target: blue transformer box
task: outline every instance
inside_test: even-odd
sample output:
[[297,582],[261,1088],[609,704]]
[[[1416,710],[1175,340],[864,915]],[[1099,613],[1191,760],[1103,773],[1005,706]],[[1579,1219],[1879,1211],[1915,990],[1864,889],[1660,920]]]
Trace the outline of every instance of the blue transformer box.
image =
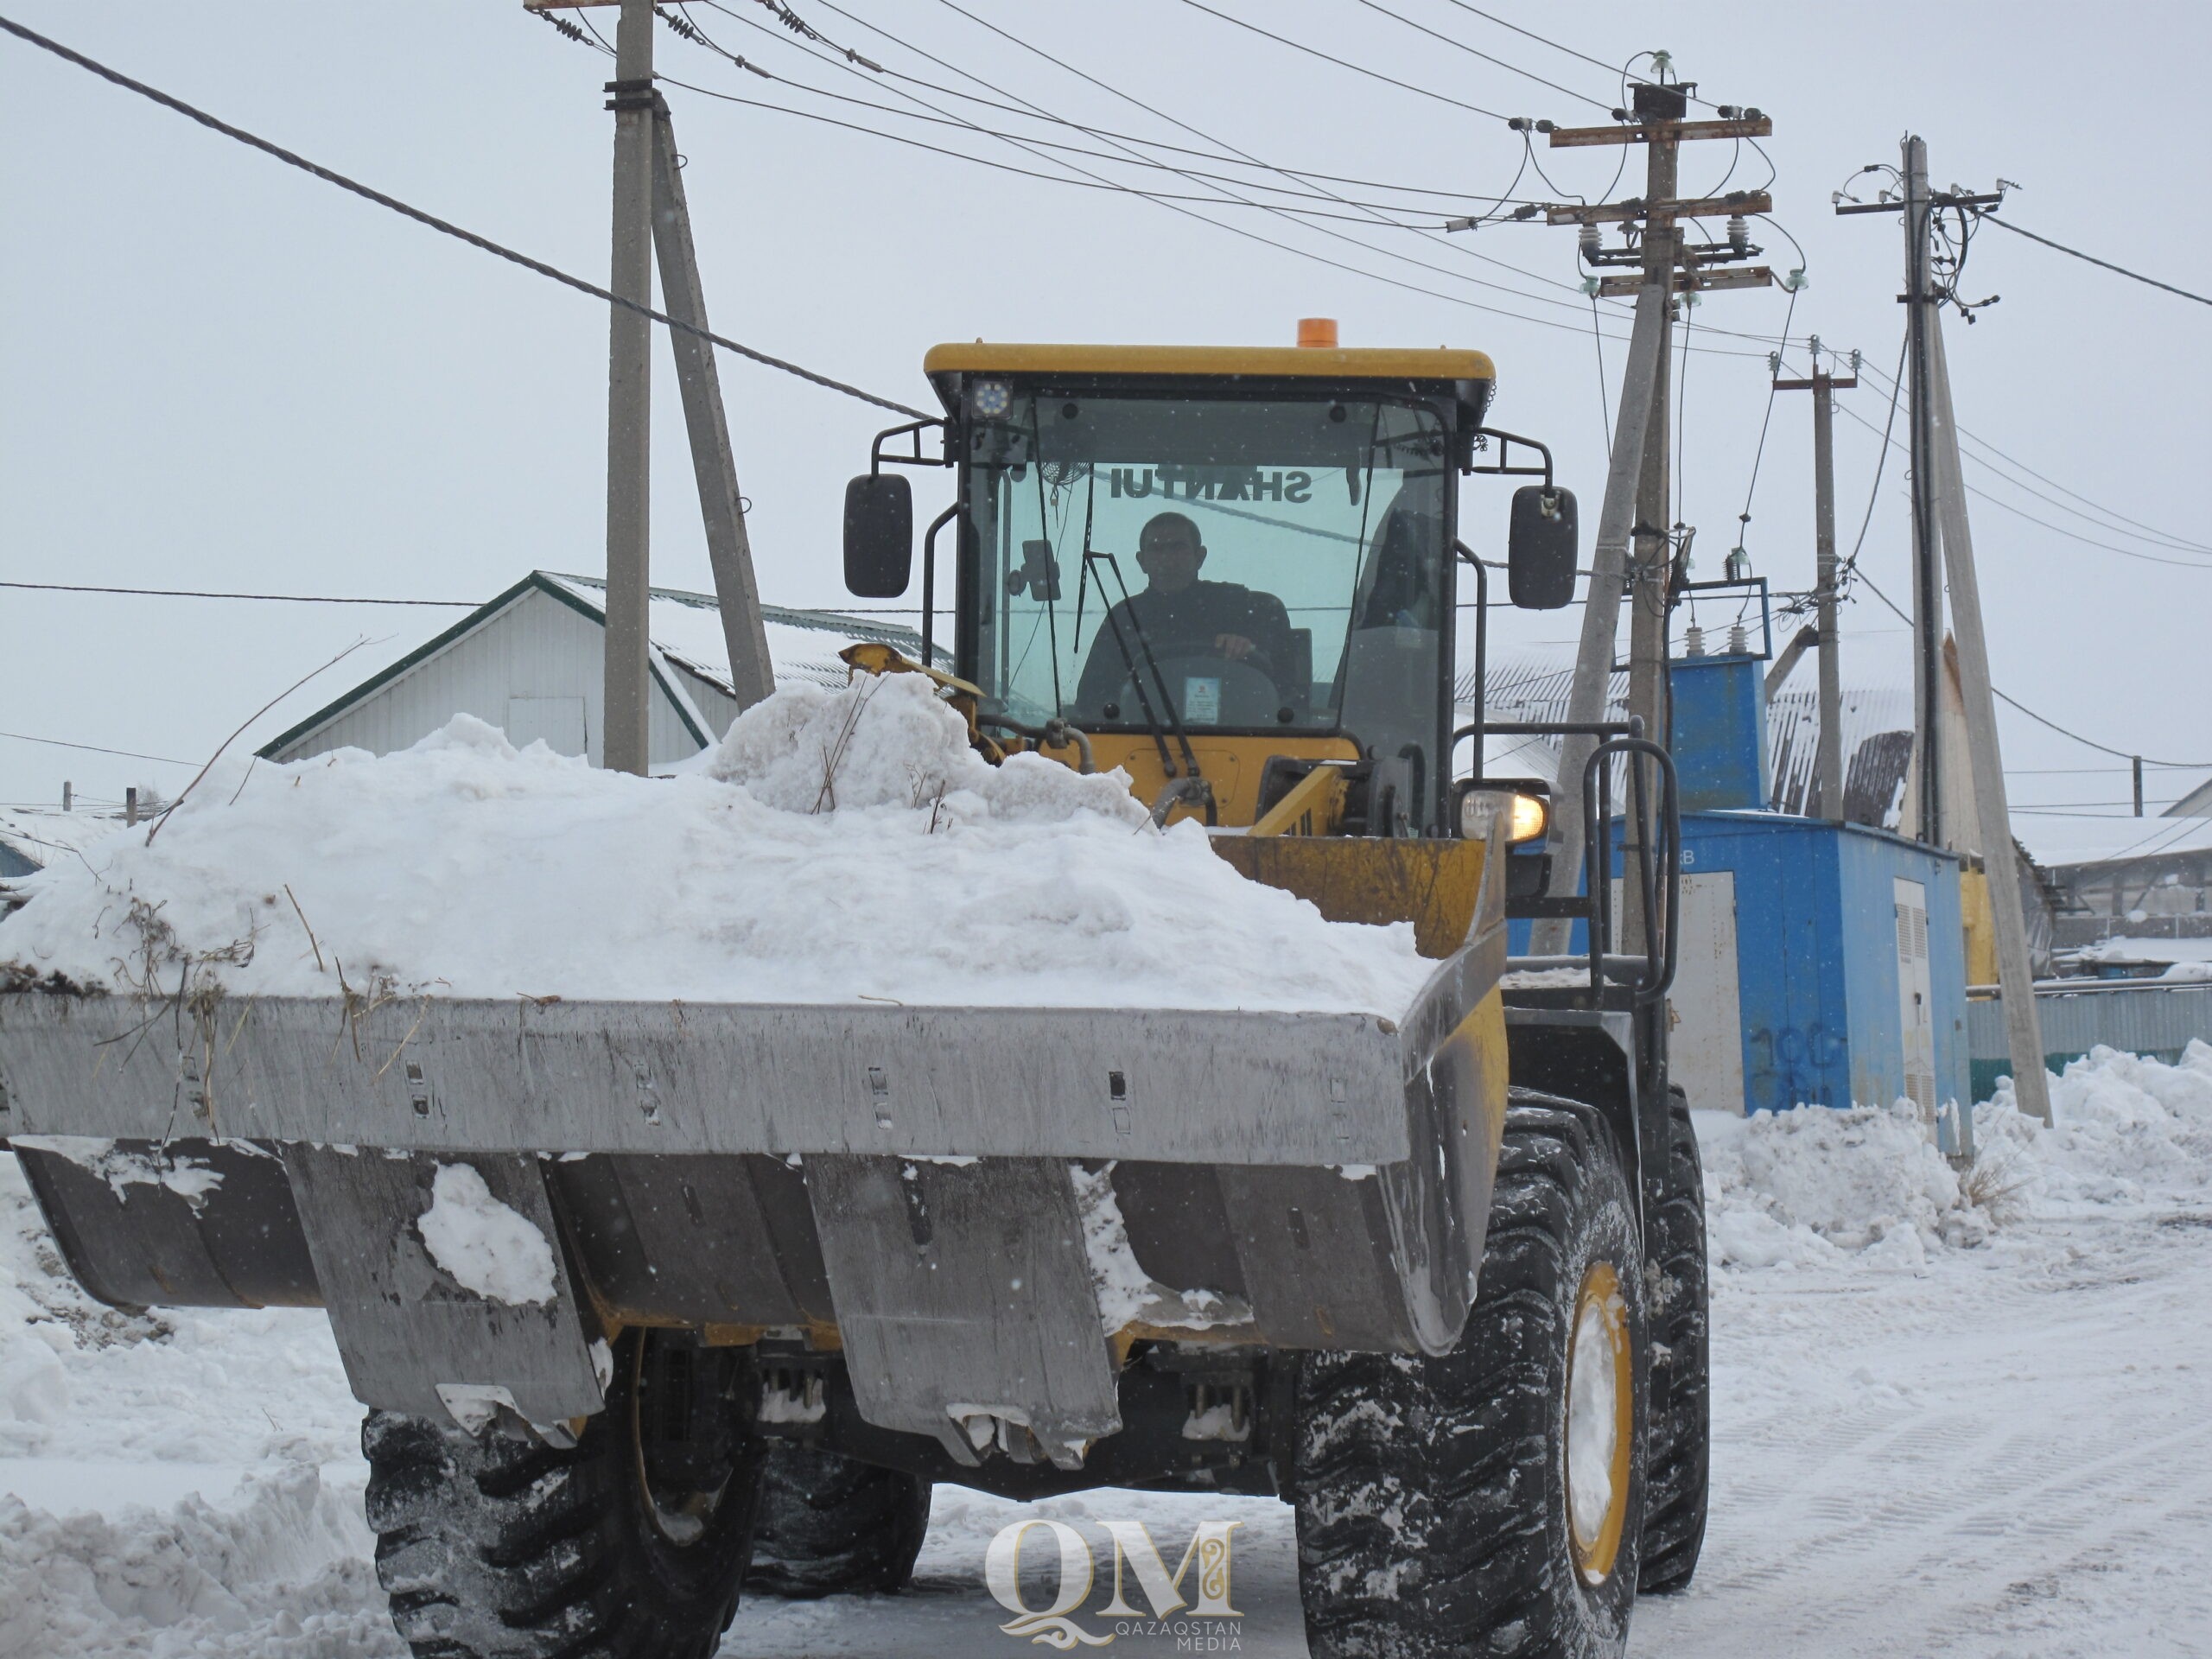
[[1682,905],[1678,973],[1670,997],[1670,1071],[1696,1106],[1727,1110],[1783,1110],[1804,1103],[1842,1107],[1911,1100],[1931,1122],[1946,1105],[1969,1099],[1960,857],[1876,829],[1759,811],[1701,811],[1683,813]]
[[1675,658],[1669,664],[1674,727],[1671,747],[1676,765],[1681,804],[1683,811],[1763,808],[1768,800],[1766,719],[1763,662],[1747,653]]
[[[1695,1107],[1740,1112],[1912,1102],[1948,1145],[1941,1115],[1970,1098],[1960,856],[1875,828],[1764,810],[1768,798],[1764,648],[1672,658],[1672,744],[1682,810],[1682,888],[1675,979],[1669,995],[1669,1071]],[[1529,923],[1516,920],[1508,933],[1512,950],[1528,950]],[[1616,836],[1613,878],[1619,893],[1620,842]],[[1584,950],[1585,929],[1576,923],[1572,950]]]

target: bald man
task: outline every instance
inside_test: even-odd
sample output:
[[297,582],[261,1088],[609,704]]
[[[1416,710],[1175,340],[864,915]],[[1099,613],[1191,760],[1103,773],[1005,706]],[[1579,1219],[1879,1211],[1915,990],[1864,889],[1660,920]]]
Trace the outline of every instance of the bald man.
[[1179,512],[1163,512],[1147,521],[1139,537],[1136,562],[1147,579],[1147,587],[1112,607],[1092,644],[1079,684],[1077,703],[1085,711],[1100,711],[1133,676],[1132,666],[1143,667],[1145,644],[1156,658],[1205,653],[1245,664],[1266,675],[1286,696],[1290,690],[1284,679],[1291,666],[1290,626],[1286,608],[1277,597],[1234,583],[1202,581],[1198,574],[1208,554],[1195,521]]

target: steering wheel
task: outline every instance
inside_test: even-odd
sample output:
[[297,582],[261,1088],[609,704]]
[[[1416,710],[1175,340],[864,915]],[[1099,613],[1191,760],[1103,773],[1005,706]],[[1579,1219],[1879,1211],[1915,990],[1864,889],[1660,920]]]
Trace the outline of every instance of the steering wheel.
[[[1208,641],[1203,647],[1185,644],[1156,646],[1153,659],[1180,711],[1186,678],[1205,677],[1219,681],[1220,710],[1212,723],[1234,727],[1277,725],[1283,696],[1265,665],[1265,656],[1256,650],[1240,660],[1229,658]],[[1121,701],[1122,707],[1142,706],[1135,693],[1141,689],[1146,698],[1156,702],[1160,691],[1150,663],[1140,665],[1139,676],[1124,679]]]

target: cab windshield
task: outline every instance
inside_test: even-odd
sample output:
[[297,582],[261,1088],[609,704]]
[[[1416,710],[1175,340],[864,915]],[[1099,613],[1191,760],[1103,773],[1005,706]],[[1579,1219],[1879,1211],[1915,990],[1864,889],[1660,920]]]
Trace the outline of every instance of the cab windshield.
[[997,713],[1029,723],[1059,715],[1086,728],[1345,732],[1377,755],[1433,742],[1446,604],[1448,433],[1434,408],[1407,399],[1277,402],[1014,391],[1005,382],[977,381],[967,391],[968,508],[982,569],[973,674]]

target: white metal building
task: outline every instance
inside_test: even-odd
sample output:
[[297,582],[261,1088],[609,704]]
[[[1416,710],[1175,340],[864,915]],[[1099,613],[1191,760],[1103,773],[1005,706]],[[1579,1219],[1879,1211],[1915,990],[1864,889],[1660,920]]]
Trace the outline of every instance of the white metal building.
[[[605,583],[598,579],[536,571],[432,639],[277,737],[260,751],[263,758],[287,762],[347,747],[383,753],[406,748],[466,712],[502,728],[518,747],[542,739],[558,753],[601,760]],[[719,613],[714,596],[655,588],[650,608],[653,699],[650,719],[649,764],[658,767],[686,759],[720,738],[737,713]],[[918,656],[920,641],[914,632],[838,614],[765,607],[766,629],[776,681],[843,684],[849,671],[836,652],[857,639],[880,640]]]

